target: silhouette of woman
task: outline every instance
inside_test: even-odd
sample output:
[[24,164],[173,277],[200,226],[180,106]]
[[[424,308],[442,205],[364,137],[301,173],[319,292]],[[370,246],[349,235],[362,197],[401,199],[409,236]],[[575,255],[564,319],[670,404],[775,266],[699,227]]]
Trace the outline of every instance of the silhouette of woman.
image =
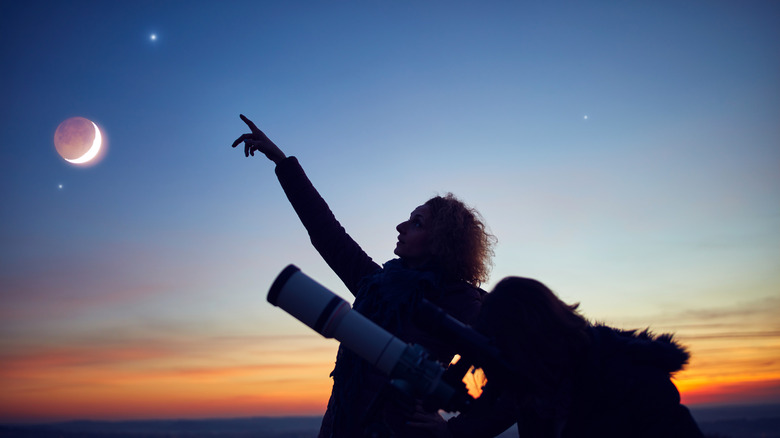
[[[478,314],[484,292],[478,285],[487,279],[495,238],[488,232],[477,211],[468,207],[451,195],[433,197],[412,211],[409,219],[397,225],[398,239],[394,252],[399,257],[380,265],[374,262],[346,232],[309,180],[295,157],[287,157],[251,120],[240,115],[252,132],[240,136],[232,143],[233,148],[243,142],[245,155],[252,157],[257,150],[276,164],[275,172],[287,197],[308,232],[312,244],[355,297],[354,308],[404,341],[423,345],[438,360],[445,364],[452,359],[455,349],[415,327],[411,319],[418,303],[425,297],[465,323],[472,323]],[[392,403],[373,405],[375,398],[387,385],[387,379],[368,364],[348,350],[340,348],[332,375],[334,384],[320,431],[319,437],[362,437],[367,426],[381,425],[397,436],[427,436],[427,432],[407,426],[409,411]]]
[[473,409],[446,422],[440,417],[418,419],[412,423],[429,430],[437,437],[494,437],[517,422],[519,437],[585,438],[590,437],[611,438],[628,437],[651,438],[704,437],[687,409],[680,401],[680,395],[669,376],[687,364],[690,354],[667,334],[655,336],[648,332],[626,331],[589,323],[577,310],[578,304],[567,305],[542,283],[528,278],[506,277],[485,298],[475,328],[492,340],[516,373],[510,381],[491,380],[491,368],[484,369],[488,382]]

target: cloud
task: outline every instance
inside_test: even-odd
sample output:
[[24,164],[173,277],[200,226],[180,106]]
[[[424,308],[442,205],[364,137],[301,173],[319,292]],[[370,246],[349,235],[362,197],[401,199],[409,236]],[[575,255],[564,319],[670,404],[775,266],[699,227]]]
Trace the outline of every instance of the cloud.
[[695,335],[687,335],[684,337],[688,340],[700,340],[707,339],[711,340],[714,339],[718,340],[731,339],[744,339],[748,340],[750,339],[773,338],[780,339],[780,331],[765,331],[763,332],[742,332],[738,333],[730,332],[719,332]]

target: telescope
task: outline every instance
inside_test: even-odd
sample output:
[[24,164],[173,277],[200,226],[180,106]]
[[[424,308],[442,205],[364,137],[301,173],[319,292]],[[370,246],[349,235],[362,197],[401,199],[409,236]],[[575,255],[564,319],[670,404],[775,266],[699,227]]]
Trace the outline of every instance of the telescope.
[[288,265],[277,277],[270,288],[267,298],[268,302],[279,307],[326,338],[334,338],[347,348],[389,377],[391,385],[407,395],[424,400],[428,404],[449,412],[464,411],[475,400],[468,393],[461,375],[459,379],[445,375],[446,367],[430,357],[428,352],[421,346],[404,342],[353,309],[346,301],[303,273],[295,265]]

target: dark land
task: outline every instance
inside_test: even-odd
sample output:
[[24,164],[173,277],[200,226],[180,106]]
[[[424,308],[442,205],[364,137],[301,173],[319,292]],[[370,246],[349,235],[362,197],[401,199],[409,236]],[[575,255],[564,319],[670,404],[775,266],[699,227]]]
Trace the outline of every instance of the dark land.
[[[0,424],[0,438],[246,438],[307,438],[316,437],[322,417],[258,417],[253,418],[186,420],[101,421],[76,421],[40,424]],[[780,404],[773,405],[692,407],[691,411],[705,434],[708,438],[780,438]],[[503,438],[518,437],[514,426],[499,436]]]

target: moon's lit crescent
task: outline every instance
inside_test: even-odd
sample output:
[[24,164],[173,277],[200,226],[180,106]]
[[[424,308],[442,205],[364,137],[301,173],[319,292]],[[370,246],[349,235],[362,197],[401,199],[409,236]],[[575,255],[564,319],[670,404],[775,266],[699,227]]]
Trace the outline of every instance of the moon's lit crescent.
[[81,117],[72,117],[62,122],[57,128],[54,137],[54,144],[58,153],[63,159],[69,163],[80,166],[88,166],[97,163],[102,158],[105,153],[105,144],[106,139],[102,134],[97,124],[88,119]]
[[102,142],[102,137],[99,129],[95,123],[91,122],[94,128],[95,132],[95,136],[91,147],[85,154],[78,158],[74,159],[63,158],[67,161],[74,164],[81,164],[86,163],[96,157],[100,150]]

